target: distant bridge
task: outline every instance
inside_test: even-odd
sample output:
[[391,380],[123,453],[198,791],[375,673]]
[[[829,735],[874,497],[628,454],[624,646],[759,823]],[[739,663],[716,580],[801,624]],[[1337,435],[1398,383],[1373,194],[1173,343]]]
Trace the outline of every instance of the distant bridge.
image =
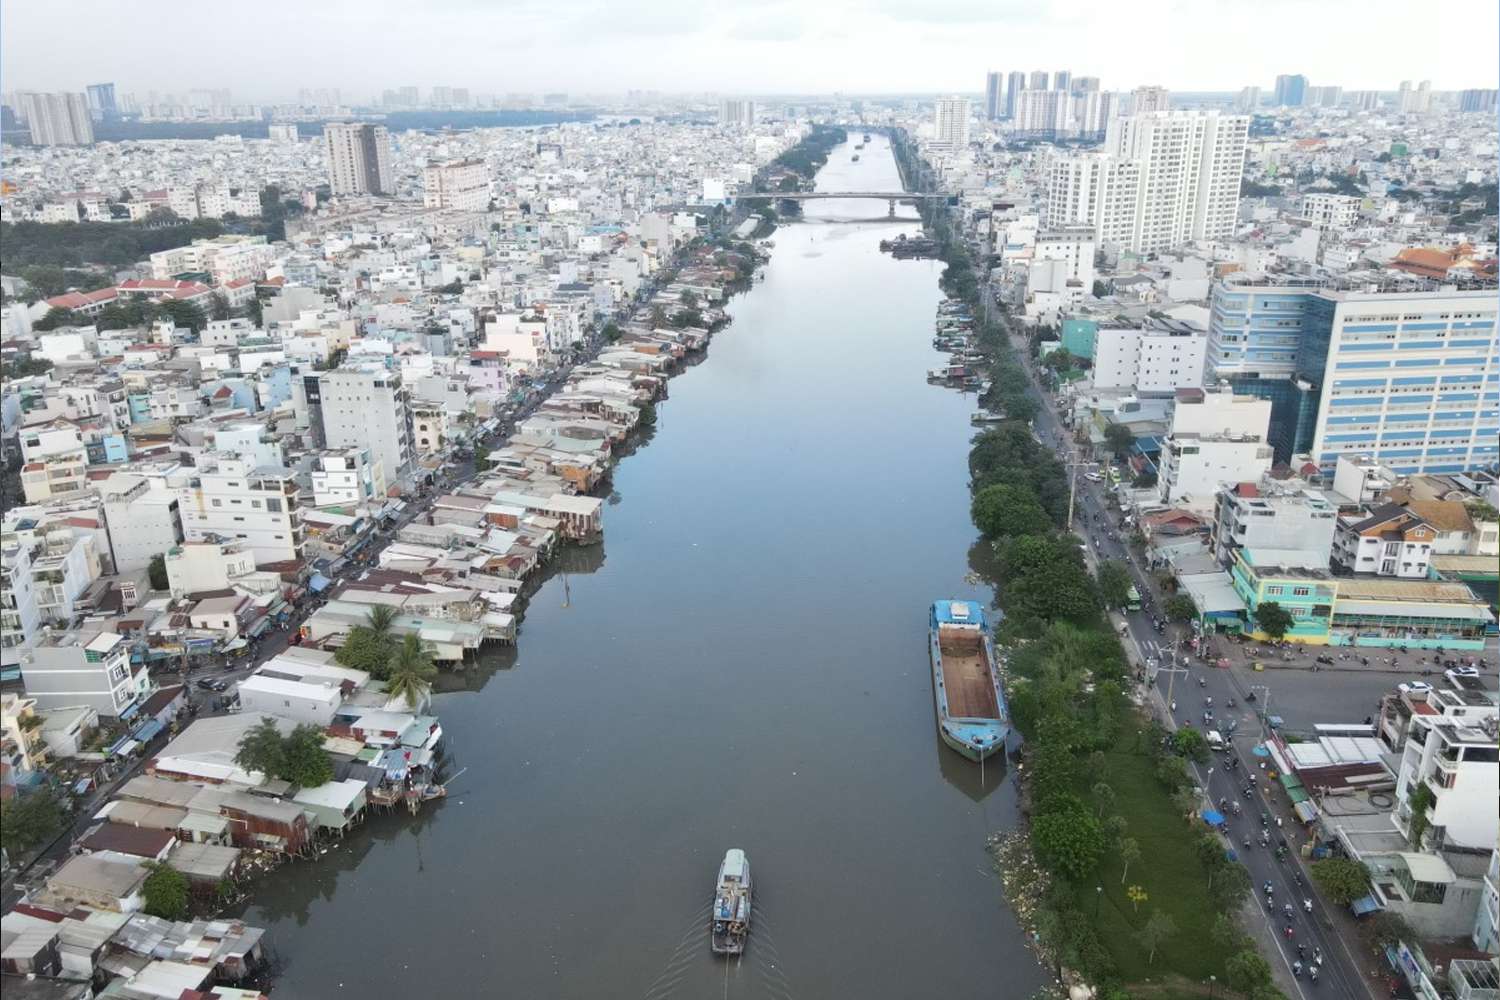
[[737,196],[738,200],[761,199],[796,201],[807,201],[823,199],[853,199],[884,200],[888,202],[889,209],[888,216],[894,218],[897,203],[914,203],[922,201],[938,201],[948,198],[946,194],[913,192],[854,191],[850,192],[822,191],[806,192],[800,191],[782,192],[777,191],[744,193]]

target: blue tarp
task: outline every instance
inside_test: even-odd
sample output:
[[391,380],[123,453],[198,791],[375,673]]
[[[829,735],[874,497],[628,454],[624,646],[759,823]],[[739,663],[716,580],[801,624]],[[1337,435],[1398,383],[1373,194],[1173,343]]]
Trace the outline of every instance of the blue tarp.
[[132,741],[132,737],[127,734],[118,739],[108,747],[107,754],[112,756],[120,752],[121,748]]
[[333,582],[321,573],[315,573],[310,580],[308,584],[308,589],[315,593],[320,592],[327,588]]
[[1379,902],[1371,895],[1366,895],[1351,902],[1351,909],[1356,916],[1363,916],[1369,913],[1377,911],[1383,908]]
[[131,734],[131,738],[143,743],[148,742],[166,728],[160,720],[153,718],[144,723]]
[[1215,810],[1207,809],[1202,812],[1202,818],[1209,824],[1213,826],[1220,826],[1225,823],[1225,819],[1223,815]]
[[120,721],[127,721],[138,712],[141,706],[142,702],[137,700],[120,712],[119,717]]

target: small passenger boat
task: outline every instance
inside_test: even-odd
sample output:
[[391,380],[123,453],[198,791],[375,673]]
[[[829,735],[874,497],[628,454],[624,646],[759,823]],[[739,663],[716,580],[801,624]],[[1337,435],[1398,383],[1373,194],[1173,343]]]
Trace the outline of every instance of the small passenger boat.
[[750,870],[745,852],[740,849],[729,849],[720,866],[711,917],[711,947],[714,954],[737,955],[744,952],[751,916],[751,896],[752,890]]

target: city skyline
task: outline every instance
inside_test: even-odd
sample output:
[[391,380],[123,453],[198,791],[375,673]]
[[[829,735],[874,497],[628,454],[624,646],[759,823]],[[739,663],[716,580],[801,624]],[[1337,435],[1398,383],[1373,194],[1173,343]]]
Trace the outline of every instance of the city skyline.
[[[386,88],[416,82],[425,91],[443,84],[499,93],[573,90],[585,65],[591,95],[646,89],[670,93],[972,93],[983,72],[1029,66],[1085,66],[1115,90],[1156,83],[1178,91],[1236,91],[1249,84],[1268,88],[1280,74],[1305,74],[1314,85],[1330,83],[1349,89],[1393,90],[1401,79],[1431,79],[1436,91],[1494,86],[1500,9],[1486,5],[1469,32],[1444,34],[1437,19],[1413,20],[1395,3],[1217,5],[1212,16],[1173,0],[1150,0],[1133,8],[1128,22],[1102,1],[1072,5],[1065,13],[1012,4],[954,0],[917,4],[831,0],[812,6],[630,1],[623,6],[582,0],[546,4],[527,0],[497,10],[463,0],[414,7],[371,5],[357,19],[337,10],[299,7],[276,0],[262,8],[268,22],[296,23],[301,30],[280,34],[275,64],[202,44],[192,25],[165,3],[148,3],[125,8],[85,0],[38,7],[7,5],[0,13],[0,47],[7,90],[77,90],[101,80],[116,80],[123,92],[224,86],[254,102],[288,97],[302,87],[338,87],[360,102]],[[1277,46],[1244,46],[1226,61],[1221,40],[1267,30],[1274,18],[1296,18],[1297,32],[1279,32]],[[1165,21],[1173,23],[1171,47],[1147,48]],[[155,45],[172,51],[171,59],[139,60],[141,50]],[[297,67],[298,78],[267,76],[271,66]],[[41,40],[67,37],[67,57]],[[671,59],[651,58],[652,45],[671,50]],[[1401,19],[1401,32],[1386,31],[1387,17]]]

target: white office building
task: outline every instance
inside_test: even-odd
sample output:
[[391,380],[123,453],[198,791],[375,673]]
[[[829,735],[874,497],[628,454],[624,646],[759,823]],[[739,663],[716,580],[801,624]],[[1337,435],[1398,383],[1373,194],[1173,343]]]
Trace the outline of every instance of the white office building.
[[1019,137],[1036,138],[1053,138],[1070,133],[1073,129],[1072,98],[1067,92],[1056,90],[1028,90],[1022,92],[1017,102],[1013,126],[1015,134]]
[[1213,112],[1159,112],[1111,119],[1102,153],[1057,157],[1048,166],[1045,226],[1085,223],[1094,226],[1100,243],[1136,252],[1159,252],[1193,241],[1226,240],[1234,233],[1249,123],[1246,116],[1226,116]]
[[756,115],[755,101],[747,99],[727,99],[720,102],[719,113],[719,124],[724,126],[740,128],[749,128],[754,126]]
[[1272,447],[1266,442],[1271,412],[1271,402],[1228,392],[1207,393],[1200,389],[1179,389],[1172,409],[1171,428],[1161,450],[1158,485],[1162,502],[1207,511],[1212,510],[1222,483],[1258,482],[1271,471]]
[[87,706],[103,717],[117,718],[148,696],[152,688],[150,676],[144,664],[132,669],[129,657],[129,643],[120,635],[110,632],[67,631],[44,635],[33,647],[21,654],[21,670],[28,698],[34,699],[38,710]]
[[1314,192],[1303,195],[1301,203],[1301,213],[1311,224],[1321,229],[1342,230],[1350,228],[1358,221],[1361,199],[1355,196],[1341,195],[1324,192]]
[[1492,290],[1398,293],[1324,292],[1315,298],[1326,305],[1314,313],[1319,335],[1328,322],[1328,343],[1321,397],[1311,451],[1314,461],[1331,472],[1341,454],[1364,453],[1402,473],[1460,472],[1493,464],[1500,449],[1497,381],[1500,377],[1500,345],[1497,341],[1497,301]]
[[179,507],[186,541],[240,541],[253,555],[257,564],[302,559],[306,533],[298,507],[299,491],[291,469],[256,466],[245,459],[200,456],[197,475],[179,490]]
[[328,158],[330,186],[334,195],[362,194],[387,195],[395,193],[389,132],[384,125],[353,123],[327,123],[323,129]]
[[1435,848],[1448,845],[1475,850],[1493,849],[1500,825],[1500,768],[1497,764],[1496,716],[1492,714],[1463,719],[1413,714],[1402,756],[1395,797],[1399,804],[1393,819],[1401,832],[1410,837],[1413,814],[1409,795],[1415,786],[1423,783],[1434,795],[1422,844]]
[[1203,385],[1207,347],[1207,331],[1186,322],[1169,320],[1150,323],[1142,327],[1101,327],[1096,335],[1093,380],[1096,389],[1132,389],[1141,394],[1170,394],[1182,388],[1197,388]]
[[399,373],[376,367],[363,368],[343,368],[318,373],[318,420],[320,424],[322,445],[329,449],[365,449],[380,465],[387,485],[399,485],[411,475],[414,458],[412,420],[408,392]]
[[933,146],[955,152],[967,148],[969,141],[969,126],[970,104],[968,98],[958,97],[947,97],[936,100],[935,126]]
[[1157,86],[1139,86],[1132,92],[1131,113],[1134,116],[1170,111],[1170,93],[1165,87]]
[[368,448],[353,447],[337,451],[327,451],[316,454],[311,475],[313,491],[313,506],[358,505],[383,498],[387,491],[382,465]]
[[1339,509],[1323,492],[1302,486],[1289,488],[1274,480],[1264,480],[1258,483],[1227,484],[1218,494],[1209,549],[1226,569],[1234,564],[1236,553],[1242,549],[1294,551],[1317,553],[1321,564],[1329,562]]
[[124,574],[147,568],[155,556],[163,553],[183,540],[184,536],[179,513],[179,496],[177,491],[169,488],[161,477],[147,477],[117,472],[99,488],[115,571]]
[[49,93],[23,92],[17,95],[18,111],[26,121],[34,144],[44,146],[92,145],[94,141],[93,123],[86,95],[82,93]]
[[484,161],[479,159],[462,159],[427,164],[424,171],[424,207],[470,212],[482,212],[488,209],[490,198],[490,182],[488,169]]

